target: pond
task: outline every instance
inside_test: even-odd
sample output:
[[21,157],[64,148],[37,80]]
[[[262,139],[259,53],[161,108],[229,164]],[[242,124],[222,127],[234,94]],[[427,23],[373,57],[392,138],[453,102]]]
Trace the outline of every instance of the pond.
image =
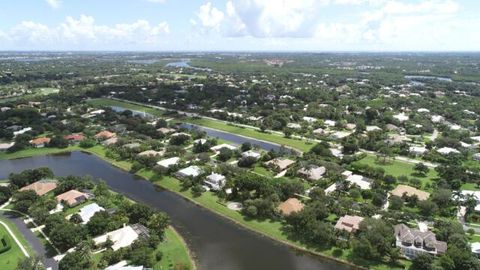
[[115,167],[95,156],[79,152],[74,152],[69,154],[42,156],[12,160],[0,160],[0,179],[6,179],[10,173],[38,167],[50,167],[58,176],[75,175],[90,175],[96,179],[101,178],[108,184],[111,189],[124,194],[130,198],[167,213],[171,218],[173,225],[187,241],[198,262],[199,269],[207,269],[238,270],[242,269],[257,270],[274,269],[278,270],[313,269],[319,270],[336,269],[341,270],[350,268],[348,266],[293,250],[287,246],[276,242],[245,229],[224,218],[196,205],[176,194],[156,187],[150,182],[136,177]]

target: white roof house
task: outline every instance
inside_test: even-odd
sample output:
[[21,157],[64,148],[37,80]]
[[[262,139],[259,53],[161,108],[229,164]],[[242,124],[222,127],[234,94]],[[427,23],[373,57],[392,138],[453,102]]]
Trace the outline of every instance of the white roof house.
[[289,128],[296,129],[300,129],[301,127],[301,125],[297,123],[288,123],[287,126]]
[[190,177],[196,177],[203,173],[203,171],[200,167],[196,166],[189,166],[189,167],[179,170],[176,174],[177,176],[181,178]]
[[180,158],[178,157],[174,157],[166,159],[157,162],[157,165],[162,167],[164,168],[168,168],[174,165],[176,165],[180,162]]
[[439,123],[444,121],[444,117],[439,115],[435,115],[431,116],[431,121],[434,123]]
[[99,245],[106,242],[108,238],[109,239],[113,242],[112,249],[115,251],[121,248],[130,246],[134,241],[138,239],[139,235],[131,226],[126,226],[124,227],[114,231],[109,232],[105,234],[95,238],[93,240],[96,245]]
[[257,161],[261,156],[261,154],[252,150],[247,150],[249,151],[244,152],[241,154],[243,158],[251,157],[256,159]]
[[227,148],[233,151],[234,150],[238,149],[236,148],[238,147],[227,144],[221,144],[210,148],[210,150],[215,151],[213,152],[218,152],[223,148]]
[[416,111],[419,113],[428,113],[431,111],[425,108],[420,108]]
[[304,122],[305,121],[309,123],[313,123],[317,121],[317,119],[313,117],[310,117],[306,116],[302,118]]
[[0,143],[0,151],[4,151],[7,150],[15,144],[16,143],[12,142],[10,143]]
[[419,155],[423,154],[428,150],[425,147],[421,146],[410,146],[409,148],[409,152],[413,154]]
[[443,147],[439,149],[437,149],[437,152],[443,155],[447,155],[452,153],[456,154],[460,153],[459,151],[453,148],[447,147]]
[[393,116],[393,118],[394,118],[401,122],[405,122],[405,121],[409,120],[409,116],[404,113],[400,113]]
[[28,128],[24,128],[18,131],[13,132],[13,133],[15,137],[19,135],[20,135],[32,130],[32,128],[30,127],[26,127]]
[[336,125],[336,121],[332,120],[325,120],[324,123],[326,126],[334,127]]
[[364,176],[360,175],[354,174],[350,171],[345,171],[341,174],[346,177],[346,180],[352,184],[354,184],[358,185],[361,189],[365,190],[366,189],[371,189],[371,184]]
[[84,224],[88,223],[90,219],[94,216],[95,213],[106,210],[102,207],[101,207],[96,203],[92,203],[81,208],[79,212],[79,214],[82,220],[82,224]]
[[226,179],[224,175],[213,173],[206,177],[205,183],[209,184],[214,190],[220,190],[225,185]]
[[377,126],[366,126],[366,131],[369,132],[379,130],[381,130],[381,128]]

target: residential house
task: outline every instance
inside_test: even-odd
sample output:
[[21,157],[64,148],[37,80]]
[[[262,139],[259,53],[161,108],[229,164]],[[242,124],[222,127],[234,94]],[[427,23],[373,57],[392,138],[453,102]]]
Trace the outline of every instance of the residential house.
[[109,239],[113,242],[112,248],[115,252],[121,248],[128,247],[136,240],[140,237],[148,237],[148,229],[143,226],[144,225],[138,224],[128,225],[114,231],[109,232],[93,239],[96,246],[100,245],[104,243]]
[[460,152],[456,149],[448,147],[443,147],[439,149],[437,149],[437,152],[443,155],[448,155],[453,153],[454,154],[459,154]]
[[341,174],[347,179],[345,180],[351,183],[356,185],[362,189],[362,190],[371,189],[371,183],[369,179],[361,175],[353,174],[353,172],[349,171],[345,171]]
[[345,215],[338,220],[335,226],[336,230],[344,230],[350,233],[354,233],[358,231],[359,229],[360,224],[364,219],[365,218],[359,216],[355,216]]
[[127,261],[123,260],[113,265],[109,266],[103,270],[147,270],[148,268],[143,267],[145,266],[130,266]]
[[260,159],[261,155],[261,154],[252,150],[247,150],[249,151],[246,151],[241,154],[242,158],[254,158],[256,160]]
[[318,180],[322,178],[326,171],[326,168],[322,166],[321,167],[317,166],[311,166],[309,167],[304,167],[298,170],[297,172],[301,177],[306,179],[309,180],[314,181]]
[[10,142],[12,143],[0,143],[0,151],[6,151],[16,143],[14,142]]
[[426,253],[434,255],[438,255],[446,253],[447,248],[447,243],[445,242],[436,240],[436,237],[434,233],[430,231],[421,231],[417,229],[412,229],[404,224],[399,224],[394,226],[394,230],[396,241],[396,245],[404,256],[410,259],[415,257],[420,254]]
[[103,141],[111,138],[116,137],[116,134],[112,132],[105,130],[100,132],[95,135],[94,134],[95,139]]
[[295,198],[290,198],[286,200],[287,201],[281,203],[277,208],[280,213],[286,216],[287,216],[295,212],[299,212],[300,211],[304,208],[304,204],[302,202]]
[[203,171],[200,167],[196,166],[190,166],[188,167],[177,171],[176,176],[179,178],[183,178],[196,177],[202,174],[203,172]]
[[472,158],[474,159],[472,160],[480,161],[480,153],[475,153]]
[[414,155],[423,155],[426,151],[427,153],[427,149],[425,147],[421,146],[410,146],[409,148],[409,152]]
[[55,180],[49,179],[43,179],[21,188],[20,191],[23,191],[32,190],[39,196],[41,196],[53,190],[57,187],[57,183]]
[[175,130],[175,129],[163,127],[159,128],[158,127],[157,131],[165,135],[170,134],[176,131]]
[[211,174],[206,177],[205,183],[209,185],[213,190],[217,190],[217,191],[222,189],[226,182],[226,177],[220,174],[214,173],[212,172]]
[[62,203],[64,203],[71,207],[75,206],[85,201],[89,198],[89,195],[85,193],[75,190],[71,190],[57,196],[56,197],[57,202]]
[[264,163],[269,167],[273,168],[276,170],[282,171],[286,169],[295,163],[295,162],[296,161],[285,158],[276,158]]
[[234,146],[227,144],[219,144],[221,145],[217,145],[210,148],[210,150],[216,153],[219,153],[222,148],[226,148],[231,150],[234,151],[238,148],[235,146]]
[[428,199],[430,195],[430,193],[423,191],[407,185],[398,185],[395,189],[391,191],[391,195],[401,197],[406,196],[408,197],[417,196],[417,197],[419,201],[423,201]]
[[171,158],[165,159],[157,162],[157,165],[166,169],[170,168],[171,166],[178,165],[180,162],[180,158],[178,157],[173,157]]
[[29,142],[32,146],[36,148],[40,148],[44,147],[49,143],[51,139],[46,137],[41,137],[29,141]]
[[109,145],[116,144],[118,141],[118,137],[113,137],[108,139],[107,139],[102,142],[102,145],[108,146]]
[[82,134],[78,133],[80,134],[72,134],[64,136],[64,139],[68,140],[70,144],[73,144],[78,143],[84,140],[85,140],[86,137]]
[[469,246],[471,246],[471,250],[473,254],[479,258],[480,258],[480,242],[474,242]]
[[93,204],[89,204],[83,207],[79,210],[79,214],[82,220],[82,224],[85,224],[89,222],[91,218],[95,215],[95,213],[102,211],[105,211],[105,209],[97,204],[98,203],[91,203]]
[[148,150],[141,152],[136,156],[140,156],[153,157],[162,156],[165,152],[164,150],[160,151],[151,150]]

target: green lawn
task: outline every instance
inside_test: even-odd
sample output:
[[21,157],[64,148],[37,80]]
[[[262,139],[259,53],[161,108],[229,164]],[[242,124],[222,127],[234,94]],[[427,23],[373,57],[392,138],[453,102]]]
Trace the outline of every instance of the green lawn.
[[[14,270],[16,267],[18,262],[25,257],[19,246],[18,246],[14,240],[7,231],[4,226],[0,224],[0,237],[6,236],[11,246],[11,249],[5,252],[0,254],[0,269],[5,270]],[[5,219],[0,218],[1,221],[6,223],[26,249],[29,254],[33,254],[27,242],[23,237],[14,224]]]
[[[187,252],[188,248],[187,249],[186,244],[181,237],[173,228],[174,227],[169,227],[165,232],[165,239],[161,242],[157,248],[157,251],[161,251],[163,255],[162,260],[154,265],[154,270],[175,269],[194,269],[195,267],[193,263],[189,253]],[[184,266],[186,268],[180,268],[180,266]]]
[[71,147],[59,149],[61,148],[51,148],[47,147],[41,148],[30,148],[12,153],[2,152],[0,152],[0,159],[11,159],[22,158],[41,155],[55,154],[57,153],[68,152],[73,151],[81,149],[80,148],[76,146],[69,146]]
[[415,171],[413,169],[415,164],[413,164],[398,160],[391,160],[386,164],[382,164],[378,163],[375,156],[368,154],[366,157],[356,162],[364,164],[375,167],[380,167],[384,168],[386,175],[392,175],[396,177],[402,176],[402,175],[406,176],[410,178],[417,178],[422,181],[422,187],[425,188],[425,185],[432,182],[436,178],[438,177],[438,173],[431,167],[429,173],[425,177],[421,177],[413,175]]
[[90,105],[98,107],[105,106],[116,106],[121,107],[125,109],[143,112],[145,112],[159,117],[163,115],[163,111],[145,106],[137,105],[132,103],[115,100],[106,98],[99,98],[97,99],[92,99],[87,101]]
[[463,190],[468,190],[479,191],[480,189],[476,184],[472,183],[466,183],[462,185],[460,189]]

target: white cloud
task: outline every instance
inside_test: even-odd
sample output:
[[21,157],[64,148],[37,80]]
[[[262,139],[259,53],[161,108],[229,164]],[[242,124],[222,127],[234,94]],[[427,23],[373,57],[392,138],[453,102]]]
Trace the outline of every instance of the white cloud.
[[46,0],[47,4],[53,8],[56,9],[60,7],[61,1],[59,0]]
[[196,15],[197,15],[197,17],[200,22],[201,26],[208,29],[217,29],[221,26],[220,25],[224,19],[224,13],[215,7],[213,6],[211,2],[208,2],[201,6],[200,6],[199,10]]
[[124,23],[111,26],[97,24],[92,16],[81,15],[78,19],[71,17],[67,17],[64,22],[56,26],[50,27],[46,25],[30,21],[24,21],[0,35],[0,48],[17,47],[51,49],[95,49],[99,48],[108,49],[116,49],[129,48],[136,45],[141,46],[148,45],[152,46],[161,45],[164,37],[171,32],[168,23],[164,22],[154,25],[145,20],[138,20],[132,23]]

